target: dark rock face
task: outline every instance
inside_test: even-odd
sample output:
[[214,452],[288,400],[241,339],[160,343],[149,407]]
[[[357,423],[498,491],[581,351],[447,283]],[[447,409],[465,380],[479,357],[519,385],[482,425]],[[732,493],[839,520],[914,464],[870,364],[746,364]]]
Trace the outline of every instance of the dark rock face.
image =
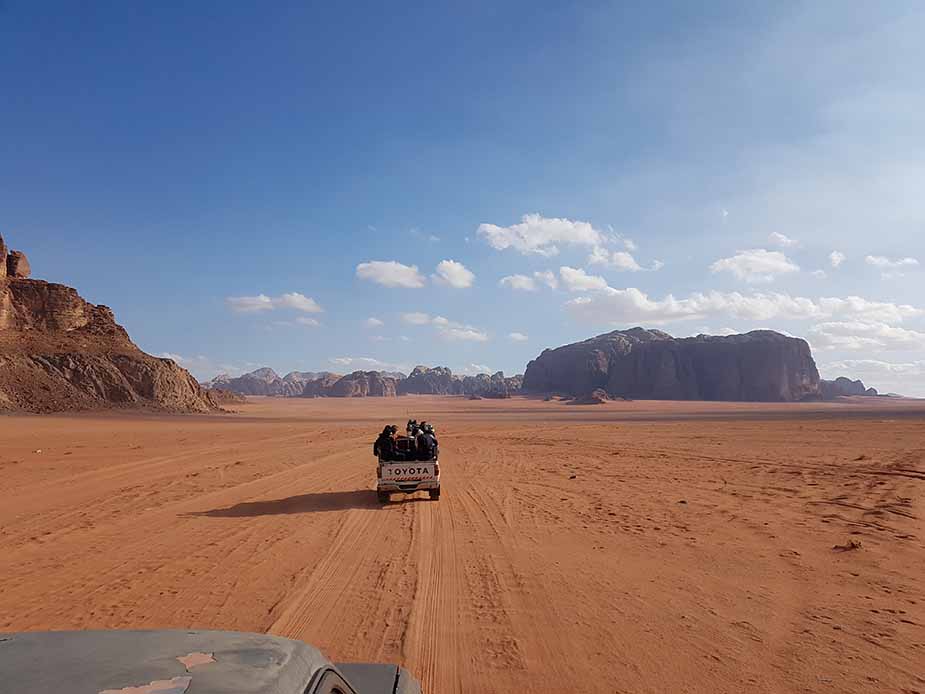
[[7,272],[6,261],[7,255],[7,248],[4,240],[1,234],[0,237],[0,279],[6,278]]
[[434,367],[416,366],[408,377],[399,384],[399,394],[457,395],[462,393],[462,385],[458,378],[454,377],[452,371],[446,367]]
[[523,376],[517,376],[506,378],[503,372],[499,371],[492,375],[484,374],[479,374],[475,376],[466,376],[462,378],[462,393],[466,395],[473,395],[488,398],[508,398],[520,392]]
[[460,395],[476,395],[492,398],[505,398],[519,393],[522,382],[522,375],[506,378],[502,371],[492,375],[484,374],[463,377],[455,376],[448,367],[433,367],[417,366],[406,379],[399,381],[398,388],[399,394]]
[[786,402],[820,397],[819,375],[808,345],[805,341],[770,331],[755,331],[747,334],[719,337],[702,335],[690,338],[677,339],[661,331],[635,328],[625,331],[616,331],[552,350],[546,350],[528,365],[522,384],[524,392],[582,395],[601,389],[611,397],[634,399],[712,400]]
[[845,396],[867,396],[874,397],[879,395],[878,391],[873,388],[866,388],[864,384],[861,380],[852,380],[845,377],[839,377],[832,381],[824,380],[820,382],[822,398],[827,400]]
[[13,278],[28,278],[31,273],[31,269],[27,258],[25,254],[19,251],[11,251],[6,257],[6,275]]
[[358,371],[341,378],[334,383],[328,394],[334,397],[395,397],[397,392],[395,379],[383,376],[377,371]]
[[342,378],[340,375],[328,373],[318,378],[307,381],[304,385],[303,391],[301,395],[304,397],[320,397],[329,395],[334,384]]

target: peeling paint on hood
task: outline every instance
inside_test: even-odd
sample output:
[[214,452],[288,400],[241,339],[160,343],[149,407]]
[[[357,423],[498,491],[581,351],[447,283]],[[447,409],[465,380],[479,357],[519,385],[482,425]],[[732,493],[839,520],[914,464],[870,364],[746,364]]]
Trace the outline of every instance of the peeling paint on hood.
[[120,689],[111,689],[103,690],[98,694],[184,694],[187,690],[192,680],[190,676],[181,676],[166,680],[160,680],[154,681],[146,685],[134,686],[130,686]]
[[185,656],[177,657],[177,660],[185,666],[187,672],[198,666],[216,662],[213,653],[191,652]]

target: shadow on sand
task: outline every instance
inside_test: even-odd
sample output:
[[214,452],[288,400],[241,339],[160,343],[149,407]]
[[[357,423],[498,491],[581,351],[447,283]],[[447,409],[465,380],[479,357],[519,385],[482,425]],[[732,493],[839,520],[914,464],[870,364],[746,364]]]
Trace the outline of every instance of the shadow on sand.
[[229,507],[214,509],[207,511],[189,513],[184,515],[227,518],[236,517],[253,517],[274,515],[325,512],[361,508],[373,509],[381,507],[374,490],[364,489],[362,490],[321,492],[311,493],[272,500],[239,503]]
[[[227,518],[325,512],[361,508],[372,509],[381,508],[387,504],[380,503],[374,490],[363,489],[359,490],[309,493],[280,499],[239,503],[232,506],[205,511],[182,514],[188,516]],[[394,494],[389,504],[431,501],[426,498],[404,496],[397,500]]]

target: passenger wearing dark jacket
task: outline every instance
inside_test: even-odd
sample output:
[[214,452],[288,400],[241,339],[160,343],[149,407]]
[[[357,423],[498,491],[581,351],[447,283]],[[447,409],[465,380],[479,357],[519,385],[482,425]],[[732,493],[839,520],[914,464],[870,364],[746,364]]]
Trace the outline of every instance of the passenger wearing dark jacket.
[[423,431],[419,436],[417,440],[417,447],[419,460],[430,460],[438,458],[438,442],[432,425],[424,425]]
[[396,459],[395,442],[393,436],[396,429],[393,425],[387,425],[374,443],[373,449],[374,455],[385,461],[392,461]]

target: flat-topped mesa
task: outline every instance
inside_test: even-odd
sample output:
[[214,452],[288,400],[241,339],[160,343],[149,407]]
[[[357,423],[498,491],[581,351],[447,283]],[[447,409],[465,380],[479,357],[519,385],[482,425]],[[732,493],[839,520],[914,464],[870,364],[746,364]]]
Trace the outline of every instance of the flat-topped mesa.
[[[28,278],[29,266],[24,254],[15,251],[5,255],[4,273],[0,278],[0,410],[20,410],[46,412],[114,407],[140,407],[181,412],[211,412],[219,409],[214,399],[203,391],[191,374],[169,359],[157,358],[142,352],[131,340],[108,307],[87,302],[71,287]],[[0,250],[5,250],[5,244],[0,239]]]
[[743,335],[715,336],[700,335],[696,337],[677,339],[661,331],[635,328],[603,334],[585,341],[546,351],[528,364],[522,388],[527,392],[582,395],[600,388],[611,396],[638,399],[709,400],[787,402],[820,398],[819,374],[807,342],[771,331],[754,331]]

